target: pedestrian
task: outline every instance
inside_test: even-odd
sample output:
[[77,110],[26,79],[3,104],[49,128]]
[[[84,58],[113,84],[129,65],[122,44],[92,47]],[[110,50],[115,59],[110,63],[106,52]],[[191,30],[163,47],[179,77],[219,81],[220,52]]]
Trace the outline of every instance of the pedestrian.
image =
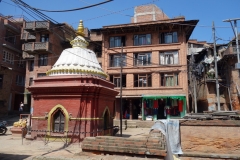
[[22,112],[23,110],[23,106],[24,106],[23,102],[20,103],[19,111]]

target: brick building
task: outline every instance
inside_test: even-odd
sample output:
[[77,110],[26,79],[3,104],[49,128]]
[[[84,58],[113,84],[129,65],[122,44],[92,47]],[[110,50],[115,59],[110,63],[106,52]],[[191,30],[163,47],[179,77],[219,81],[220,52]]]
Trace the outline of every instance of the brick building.
[[[239,80],[240,74],[239,70],[235,68],[235,64],[238,62],[237,55],[236,43],[236,39],[234,38],[228,45],[227,43],[227,48],[222,54],[222,59],[218,61],[218,68],[220,68],[220,67],[224,69],[224,73],[222,76],[222,77],[224,80],[224,85],[227,91],[228,108],[232,110],[240,110],[240,98],[239,100],[240,92],[240,82]],[[240,39],[240,34],[238,36]],[[240,44],[239,47],[240,49]]]
[[[214,47],[212,43],[208,43],[204,41],[189,40],[188,45],[188,55],[189,69],[188,67],[189,73],[189,85],[190,107],[190,111],[194,111],[194,101],[193,80],[195,75],[196,96],[197,102],[197,113],[201,113],[205,111],[217,110],[216,87],[215,65],[214,56]],[[226,78],[224,78],[226,73],[226,69],[222,65],[218,65],[218,76],[217,76],[219,83],[220,104],[221,110],[227,110],[231,108],[231,103],[230,105],[229,98],[228,89],[226,83]],[[223,54],[225,50],[226,44],[216,44],[217,60],[221,61]],[[194,58],[193,60],[192,62],[192,58]]]
[[33,80],[39,77],[46,76],[46,72],[51,69],[51,68],[58,58],[62,51],[66,48],[70,47],[70,41],[75,37],[75,32],[73,28],[67,24],[63,23],[64,24],[55,24],[50,21],[33,21],[29,22],[24,22],[22,31],[21,38],[24,42],[22,45],[23,58],[25,59],[26,63],[26,72],[25,89],[25,93],[24,102],[26,111],[29,111],[31,106],[31,94],[27,88],[33,84]]
[[[146,116],[155,119],[170,117],[175,118],[184,116],[188,109],[187,101],[188,97],[187,68],[187,43],[195,26],[198,22],[198,20],[191,20],[187,21],[184,17],[168,18],[156,5],[148,5],[135,7],[134,16],[131,20],[132,23],[107,26],[104,26],[100,29],[91,30],[90,37],[102,37],[102,57],[101,61],[103,70],[109,75],[108,79],[114,83],[117,90],[120,91],[120,80],[121,52],[122,50],[121,45],[123,45],[123,52],[122,56],[123,66],[122,86],[123,108],[123,118],[136,119],[140,118],[146,119]],[[115,118],[119,120],[120,106],[120,97],[118,94],[115,105]]]
[[11,18],[11,16],[5,16],[1,15],[0,18],[0,55],[0,116],[7,115],[8,111],[17,110],[19,109],[20,103],[23,99],[24,87],[25,67],[25,63],[22,58],[21,45],[20,37],[22,24],[24,21],[22,18],[18,19]]

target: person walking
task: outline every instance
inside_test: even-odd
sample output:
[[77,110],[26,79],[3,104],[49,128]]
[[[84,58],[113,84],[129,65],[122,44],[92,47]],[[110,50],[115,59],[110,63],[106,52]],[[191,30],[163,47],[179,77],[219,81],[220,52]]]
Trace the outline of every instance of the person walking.
[[22,112],[23,110],[23,106],[24,106],[23,102],[20,103],[19,111]]

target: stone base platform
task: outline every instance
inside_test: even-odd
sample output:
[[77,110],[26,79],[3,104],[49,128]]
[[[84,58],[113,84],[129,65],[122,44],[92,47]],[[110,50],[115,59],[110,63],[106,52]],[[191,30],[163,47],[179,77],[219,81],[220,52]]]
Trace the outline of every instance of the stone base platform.
[[17,137],[22,137],[23,136],[24,138],[27,133],[27,129],[24,127],[13,127],[9,130],[12,132],[12,136]]
[[154,157],[163,158],[167,155],[166,144],[165,136],[162,135],[161,132],[157,131],[153,131],[148,137],[126,138],[110,136],[106,136],[88,137],[85,138],[82,143],[82,151],[87,152],[92,152],[96,154],[103,154],[101,153],[112,155],[110,154],[118,155],[122,155],[141,156]]

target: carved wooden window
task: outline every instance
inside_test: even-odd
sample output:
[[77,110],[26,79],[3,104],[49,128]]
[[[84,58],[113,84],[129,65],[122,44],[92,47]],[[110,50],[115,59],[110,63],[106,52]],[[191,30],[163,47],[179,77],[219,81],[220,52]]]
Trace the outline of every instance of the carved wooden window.
[[56,132],[62,132],[64,131],[65,117],[61,110],[58,110],[53,116],[53,131]]

